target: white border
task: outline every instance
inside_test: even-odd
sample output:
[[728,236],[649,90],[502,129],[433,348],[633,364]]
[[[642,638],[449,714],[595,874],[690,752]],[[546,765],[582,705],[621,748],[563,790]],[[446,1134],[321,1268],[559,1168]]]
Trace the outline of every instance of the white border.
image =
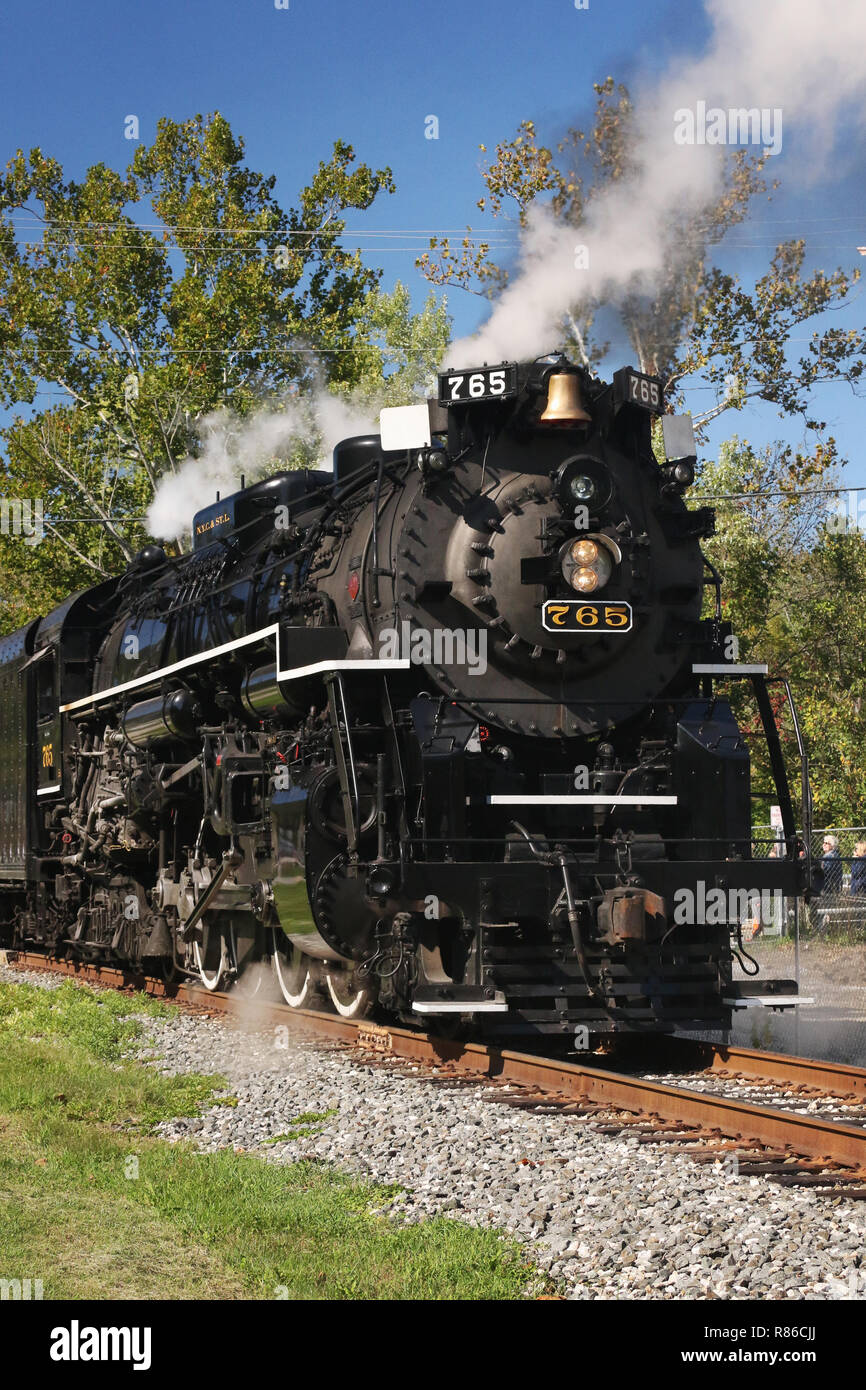
[[325,672],[347,670],[363,671],[407,670],[411,665],[410,659],[337,659],[322,661],[301,667],[283,669],[279,626],[275,624],[231,642],[200,652],[173,664],[119,685],[102,690],[60,707],[60,713],[67,713],[82,708],[91,708],[119,694],[151,685],[170,675],[242,647],[277,636],[277,680],[289,681]]
[[60,713],[66,713],[79,708],[90,707],[121,693],[148,685],[167,675],[200,663],[211,657],[217,657],[228,652],[275,635],[279,626],[275,624],[247,636],[186,658],[173,664],[116,686],[96,692],[84,698],[60,707]]
[[607,806],[676,805],[679,799],[674,795],[498,795],[494,794],[487,797],[488,804],[499,805],[586,805]]

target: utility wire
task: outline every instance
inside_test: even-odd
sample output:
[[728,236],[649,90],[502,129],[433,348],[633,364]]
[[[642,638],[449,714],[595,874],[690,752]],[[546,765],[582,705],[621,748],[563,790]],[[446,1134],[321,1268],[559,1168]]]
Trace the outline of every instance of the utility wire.
[[[850,487],[844,486],[829,488],[790,490],[783,489],[723,494],[693,494],[694,500],[702,503],[735,500],[757,500],[773,497],[783,497],[787,498],[817,496],[832,496],[847,493],[857,493],[866,492],[866,485]],[[47,515],[45,519],[54,524],[105,524],[104,518],[96,516],[64,517]],[[126,524],[144,524],[147,520],[147,516],[110,516],[112,523]]]

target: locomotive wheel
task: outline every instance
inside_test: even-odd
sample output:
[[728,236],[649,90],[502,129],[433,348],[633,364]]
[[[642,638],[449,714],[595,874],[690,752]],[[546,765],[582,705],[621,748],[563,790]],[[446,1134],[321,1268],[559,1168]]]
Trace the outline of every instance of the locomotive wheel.
[[280,929],[274,929],[273,935],[272,964],[274,976],[281,996],[290,1007],[299,1009],[310,1006],[313,1001],[314,985],[309,959],[291,943]]
[[205,920],[201,925],[201,941],[194,944],[194,958],[202,985],[210,992],[218,991],[227,981],[235,966],[231,943],[220,927]]
[[162,956],[158,958],[159,964],[159,974],[164,984],[170,985],[176,982],[180,977],[173,957]]
[[337,970],[326,975],[326,985],[329,996],[337,1012],[343,1017],[351,1019],[367,1017],[371,1011],[375,1002],[374,991],[369,984],[359,985],[355,979],[355,973],[345,970]]

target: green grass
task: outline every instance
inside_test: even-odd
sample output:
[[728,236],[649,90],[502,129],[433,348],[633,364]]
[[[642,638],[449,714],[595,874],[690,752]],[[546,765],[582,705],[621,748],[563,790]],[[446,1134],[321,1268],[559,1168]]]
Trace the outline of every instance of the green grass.
[[[374,1212],[397,1191],[356,1181],[313,1162],[278,1167],[245,1153],[196,1154],[188,1144],[171,1145],[152,1134],[155,1123],[214,1104],[226,1083],[220,1076],[163,1077],[152,1068],[123,1059],[123,1051],[142,1030],[132,1013],[164,1015],[167,1007],[142,997],[91,991],[69,982],[51,992],[24,985],[0,984],[0,1278],[42,1278],[45,1299],[121,1298],[516,1299],[534,1274],[514,1244],[443,1217],[406,1227]],[[313,1131],[333,1112],[299,1114],[287,1138]]]
[[324,1122],[338,1113],[336,1109],[330,1109],[321,1113],[307,1112],[297,1117],[290,1130],[271,1137],[263,1142],[262,1147],[272,1146],[320,1133]]

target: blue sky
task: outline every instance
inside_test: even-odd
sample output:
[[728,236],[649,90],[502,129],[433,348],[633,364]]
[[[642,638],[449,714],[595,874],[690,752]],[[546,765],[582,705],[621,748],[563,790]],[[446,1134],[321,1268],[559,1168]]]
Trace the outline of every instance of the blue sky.
[[[400,276],[420,303],[427,289],[413,265],[428,232],[487,225],[474,205],[481,190],[478,146],[511,137],[522,118],[533,117],[544,140],[553,142],[592,106],[592,82],[609,74],[630,83],[653,75],[679,54],[699,52],[708,31],[702,9],[688,0],[654,3],[637,0],[589,0],[589,9],[577,10],[573,0],[296,0],[280,11],[271,0],[148,0],[147,6],[97,0],[76,6],[33,6],[24,0],[7,0],[0,21],[0,123],[3,163],[16,148],[39,145],[75,177],[99,159],[122,169],[133,153],[123,131],[126,116],[138,115],[142,140],[149,141],[161,114],[178,118],[219,109],[245,139],[250,166],[277,175],[277,195],[287,206],[338,137],[352,142],[360,160],[392,167],[398,191],[365,214],[348,216],[371,262],[383,265],[386,285]],[[766,264],[776,239],[806,234],[812,266],[866,266],[854,248],[866,242],[866,199],[856,142],[849,142],[829,169],[814,169],[807,185],[788,146],[772,164],[784,187],[722,251],[721,262],[749,282]],[[859,456],[863,404],[845,386],[828,386],[817,400],[850,461],[845,481],[866,484],[866,465]],[[774,438],[801,439],[800,427],[765,408],[724,415],[711,431],[711,446],[734,432],[760,442]],[[457,335],[471,330],[485,313],[482,300],[454,291],[449,299]],[[855,327],[863,323],[862,300],[835,318]],[[711,405],[713,396],[697,390],[689,403],[695,414]],[[425,117],[439,117],[439,140],[425,139]],[[402,236],[363,239],[370,231],[411,232]]]

